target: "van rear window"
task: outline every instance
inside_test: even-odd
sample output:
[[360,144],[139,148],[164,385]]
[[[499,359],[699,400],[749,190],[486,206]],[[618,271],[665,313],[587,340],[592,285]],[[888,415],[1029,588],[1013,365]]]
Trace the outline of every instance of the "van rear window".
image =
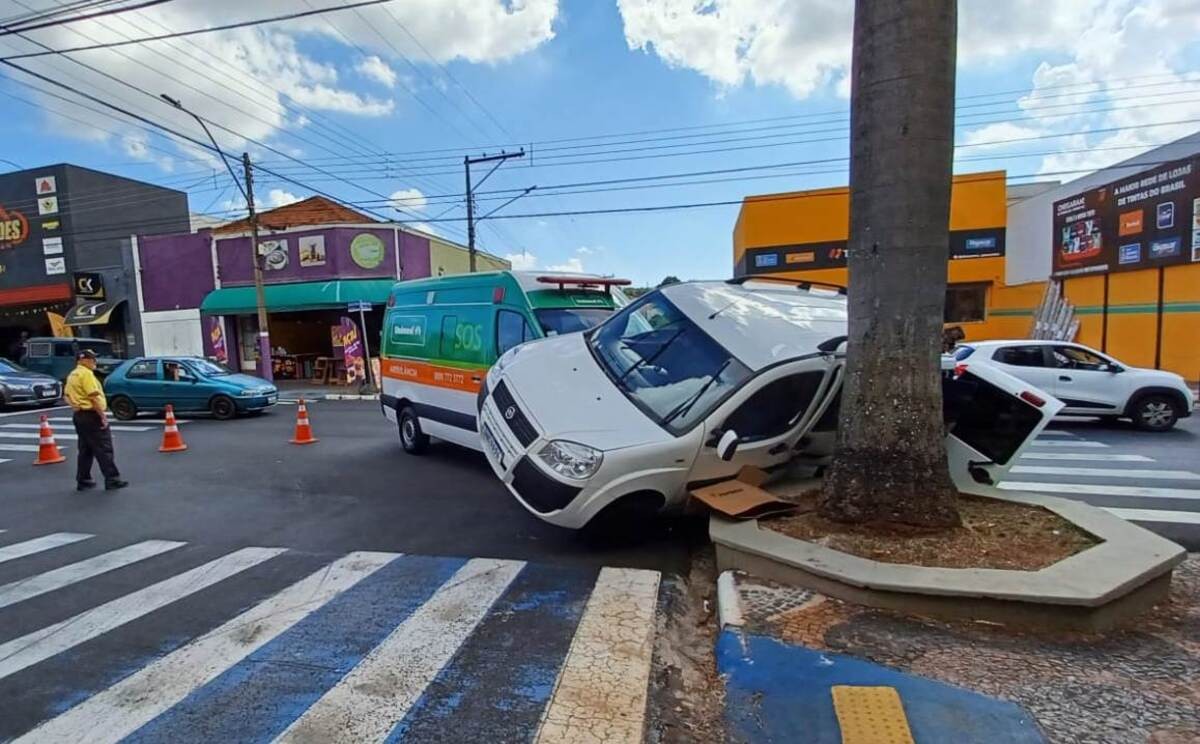
[[1013,395],[973,374],[969,370],[956,377],[949,374],[943,374],[944,413],[946,424],[951,434],[995,463],[1006,464],[1041,421],[1042,415],[1038,410]]

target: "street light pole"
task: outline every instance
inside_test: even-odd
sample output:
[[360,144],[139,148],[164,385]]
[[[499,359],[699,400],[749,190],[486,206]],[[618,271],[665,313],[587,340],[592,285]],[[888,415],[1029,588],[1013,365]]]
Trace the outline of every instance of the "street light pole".
[[224,153],[203,120],[198,115],[183,107],[180,101],[164,93],[159,97],[175,108],[193,117],[208,137],[234,183],[242,194],[247,204],[251,238],[251,255],[256,296],[258,327],[258,348],[261,362],[262,376],[269,381],[273,381],[273,371],[271,362],[270,343],[262,268],[262,258],[259,254],[258,237],[258,222],[253,195],[252,174],[251,165],[248,153],[244,153],[242,160],[246,184],[242,186]]

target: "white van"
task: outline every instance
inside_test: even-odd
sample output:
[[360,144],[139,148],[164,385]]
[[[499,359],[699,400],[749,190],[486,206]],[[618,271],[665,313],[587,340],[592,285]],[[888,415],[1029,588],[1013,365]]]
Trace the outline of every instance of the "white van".
[[[818,464],[833,452],[846,330],[845,290],[820,288],[811,284],[739,279],[726,282],[692,282],[668,286],[644,296],[589,332],[532,342],[505,353],[489,371],[481,398],[480,431],[484,451],[496,474],[527,509],[546,522],[579,529],[603,512],[653,512],[682,506],[691,488],[731,477],[748,464],[772,471],[802,457]],[[976,374],[961,368],[944,374],[951,469],[960,484],[998,481],[1026,443],[1031,441],[1062,404],[990,366]]]

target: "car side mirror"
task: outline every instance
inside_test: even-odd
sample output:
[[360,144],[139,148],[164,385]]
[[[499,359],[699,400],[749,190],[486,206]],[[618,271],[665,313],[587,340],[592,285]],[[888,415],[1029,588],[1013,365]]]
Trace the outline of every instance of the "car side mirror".
[[1112,373],[1120,373],[1125,371],[1125,368],[1117,364],[1113,363],[1107,363],[1101,368],[1105,371]]
[[724,461],[731,461],[735,455],[740,441],[738,434],[732,429],[724,432],[720,437],[717,444],[717,453],[719,458]]

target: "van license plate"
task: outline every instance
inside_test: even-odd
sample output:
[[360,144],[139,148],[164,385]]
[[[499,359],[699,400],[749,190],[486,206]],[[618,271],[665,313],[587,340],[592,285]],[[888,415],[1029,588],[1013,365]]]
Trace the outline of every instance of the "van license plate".
[[487,426],[483,425],[481,428],[481,439],[485,449],[489,455],[495,459],[501,470],[505,470],[506,467],[501,447]]

